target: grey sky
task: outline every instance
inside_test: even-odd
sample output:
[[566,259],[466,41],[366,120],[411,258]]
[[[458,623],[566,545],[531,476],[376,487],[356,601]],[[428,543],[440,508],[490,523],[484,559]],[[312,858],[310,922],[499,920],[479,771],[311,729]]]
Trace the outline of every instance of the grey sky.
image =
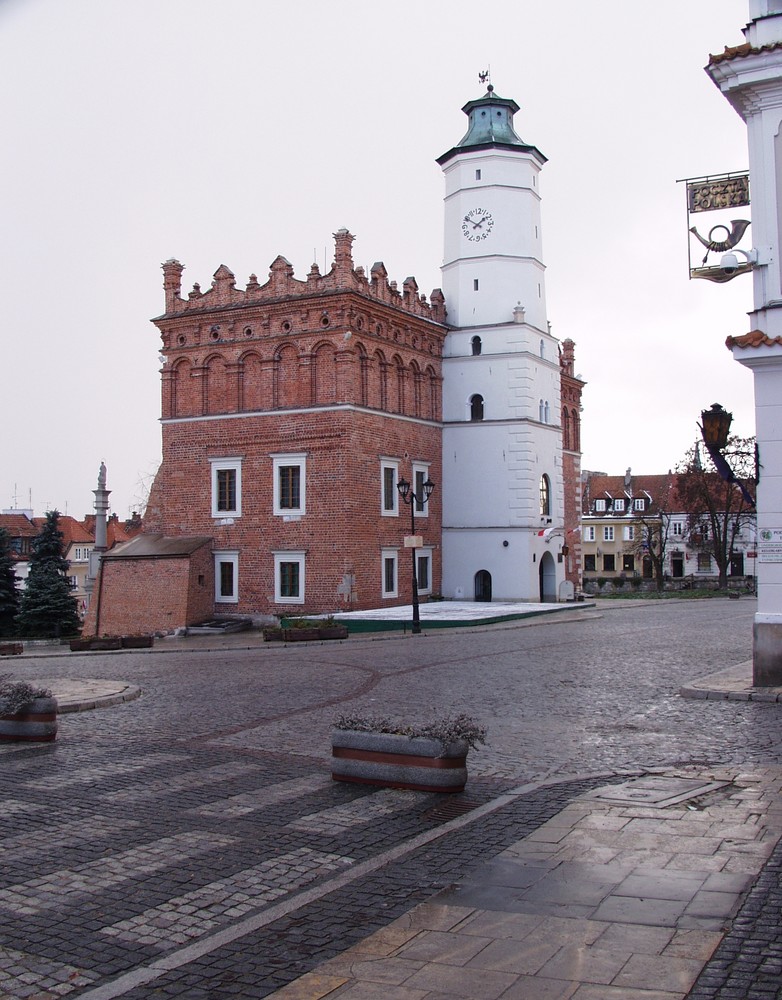
[[392,280],[414,275],[426,295],[441,284],[443,183],[435,158],[461,139],[467,122],[459,108],[483,92],[476,73],[490,64],[496,91],[520,103],[515,129],[549,158],[542,177],[544,255],[549,315],[555,335],[576,341],[577,370],[586,381],[583,420],[584,467],[611,472],[667,472],[694,440],[699,410],[717,400],[734,412],[737,433],[754,432],[751,374],[732,360],[724,338],[749,332],[750,277],[722,286],[688,279],[684,191],[675,179],[740,169],[747,163],[745,126],[702,71],[709,53],[741,42],[747,0],[559,1],[394,0],[387,4],[210,0],[0,0],[0,231],[0,372],[0,507],[58,508],[79,517],[90,511],[100,462],[106,460],[113,509],[124,517],[134,508],[160,458],[158,337],[149,319],[163,311],[161,262],[174,255],[186,265],[183,288],[208,287],[219,264],[229,265],[242,288],[252,271],[265,282],[270,262],[282,253],[303,278],[313,260],[329,266],[335,230],[346,225],[356,236],[354,256],[364,267],[383,259]]

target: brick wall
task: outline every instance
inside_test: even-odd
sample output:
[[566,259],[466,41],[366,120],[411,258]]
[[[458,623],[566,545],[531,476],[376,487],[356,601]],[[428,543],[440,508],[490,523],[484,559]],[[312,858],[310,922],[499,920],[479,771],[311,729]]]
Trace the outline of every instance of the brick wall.
[[191,555],[174,558],[104,558],[101,565],[101,575],[84,626],[83,635],[106,635],[145,634],[160,631],[167,632],[212,617],[214,601],[213,561],[210,547],[206,544]]

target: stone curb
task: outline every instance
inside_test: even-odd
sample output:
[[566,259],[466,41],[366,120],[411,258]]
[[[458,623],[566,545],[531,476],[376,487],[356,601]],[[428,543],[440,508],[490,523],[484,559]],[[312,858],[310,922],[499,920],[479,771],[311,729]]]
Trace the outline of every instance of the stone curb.
[[66,694],[58,695],[56,691],[57,682],[53,681],[49,685],[58,701],[58,714],[76,713],[101,708],[114,706],[137,699],[141,694],[141,688],[128,684],[110,693],[93,697],[81,697],[77,694],[70,695]]

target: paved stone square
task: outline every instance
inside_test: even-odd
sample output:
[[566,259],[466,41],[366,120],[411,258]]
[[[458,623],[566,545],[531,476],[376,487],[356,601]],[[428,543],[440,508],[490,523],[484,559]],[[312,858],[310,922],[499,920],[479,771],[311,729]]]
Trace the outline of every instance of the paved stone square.
[[[367,940],[423,905],[481,911],[480,900],[453,902],[487,872],[517,882],[538,866],[549,872],[519,890],[518,906],[605,907],[601,916],[572,912],[566,918],[616,924],[613,915],[647,897],[651,878],[659,894],[655,924],[633,923],[645,943],[634,950],[609,935],[595,951],[595,988],[609,975],[637,982],[654,963],[622,965],[596,952],[646,954],[661,919],[728,920],[728,902],[746,898],[748,876],[774,867],[770,841],[741,841],[748,818],[774,809],[755,779],[782,765],[781,704],[680,698],[681,686],[750,657],[753,603],[716,600],[618,606],[472,629],[356,636],[344,642],[279,646],[247,633],[218,640],[160,641],[151,652],[79,655],[54,650],[15,659],[14,674],[64,683],[87,679],[138,687],[140,696],[113,706],[61,716],[59,740],[51,746],[1,748],[0,998],[263,997],[296,984]],[[468,788],[454,797],[331,782],[329,732],[334,716],[348,710],[416,720],[465,709],[488,727],[490,745],[470,755]],[[584,794],[652,772],[723,779],[738,799],[733,822],[699,836],[698,855],[675,850],[666,811],[677,809],[690,828],[704,810],[679,804],[661,810],[583,798]],[[424,972],[439,937],[411,945],[403,962],[419,964],[413,997],[489,996],[481,991],[458,994]],[[490,971],[499,996],[516,996],[499,945],[481,959],[472,942],[458,957],[484,984]],[[542,962],[555,983],[578,956],[562,946]],[[605,866],[569,880],[547,868],[556,854],[557,864]],[[714,929],[677,926],[666,947],[690,969],[681,931]],[[344,981],[316,992],[310,981],[308,998],[360,996]],[[570,833],[557,836],[567,809],[574,810]],[[535,849],[519,863],[521,841]],[[722,961],[725,983],[732,963]]]

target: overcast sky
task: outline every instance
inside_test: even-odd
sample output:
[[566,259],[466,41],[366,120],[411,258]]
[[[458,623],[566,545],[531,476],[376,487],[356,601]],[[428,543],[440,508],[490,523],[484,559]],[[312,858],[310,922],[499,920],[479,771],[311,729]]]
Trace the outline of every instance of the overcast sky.
[[517,100],[516,131],[549,158],[541,179],[547,298],[553,333],[576,342],[576,370],[587,383],[583,399],[583,466],[611,473],[661,473],[676,465],[695,438],[700,410],[717,400],[734,412],[736,433],[754,434],[752,378],[723,345],[727,336],[748,333],[752,288],[746,275],[724,286],[688,279],[685,198],[679,179],[746,168],[745,126],[702,70],[710,53],[741,42],[747,0],[559,0],[555,4],[529,0],[392,0],[384,4],[313,0],[0,0],[0,373],[0,508],[58,509],[80,517],[91,510],[100,461],[107,462],[112,509],[124,517],[137,508],[160,459],[158,331],[148,321],[163,312],[161,262],[174,256],[185,264],[184,295],[196,281],[207,289],[219,264],[229,265],[242,288],[251,272],[265,282],[271,260],[282,253],[302,279],[313,261],[330,266],[334,232],[344,225],[353,233],[356,264],[384,260],[391,280],[414,275],[425,294],[441,284],[443,179],[435,158],[459,141],[467,128],[461,106],[484,93],[476,74],[489,66],[497,94]]

